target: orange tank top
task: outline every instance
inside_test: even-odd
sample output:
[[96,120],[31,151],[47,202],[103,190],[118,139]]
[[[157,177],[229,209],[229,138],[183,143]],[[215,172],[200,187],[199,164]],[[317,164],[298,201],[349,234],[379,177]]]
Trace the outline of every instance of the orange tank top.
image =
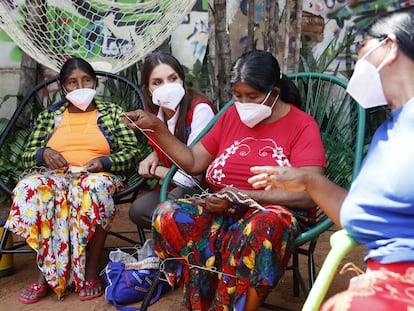
[[63,113],[61,122],[55,130],[47,144],[47,146],[61,153],[64,158],[68,161],[70,165],[77,166],[84,166],[92,159],[97,157],[109,155],[110,151],[109,145],[102,132],[97,125],[97,119],[98,113],[97,109],[91,112],[71,113],[70,114],[67,109]]

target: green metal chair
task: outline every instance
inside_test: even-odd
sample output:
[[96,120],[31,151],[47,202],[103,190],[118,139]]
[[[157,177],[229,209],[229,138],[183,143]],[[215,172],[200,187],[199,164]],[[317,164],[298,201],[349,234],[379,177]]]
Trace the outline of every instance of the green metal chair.
[[[304,110],[314,117],[320,128],[326,154],[327,161],[326,176],[339,185],[348,188],[359,170],[364,151],[366,111],[346,92],[347,81],[335,76],[322,73],[302,72],[288,75],[291,80],[297,85],[304,103]],[[298,294],[297,284],[301,284],[305,297],[308,292],[303,285],[303,281],[299,272],[298,253],[308,257],[308,272],[309,288],[313,287],[316,276],[315,264],[313,255],[318,237],[332,226],[331,220],[321,211],[320,218],[316,226],[301,234],[295,241],[296,251],[292,256],[294,276],[294,295]]]
[[[346,92],[347,81],[332,75],[313,72],[303,72],[287,75],[298,86],[303,102],[303,110],[313,116],[319,125],[326,152],[327,162],[326,176],[347,189],[359,169],[364,151],[365,115],[365,110],[354,101]],[[314,258],[314,253],[319,236],[330,228],[334,223],[320,210],[315,221],[315,225],[299,235],[295,241],[295,250],[292,256],[292,263],[289,268],[293,273],[293,288],[294,296],[299,296],[299,288],[301,288],[304,295],[308,295],[308,290],[314,285],[316,274]],[[164,202],[168,197],[168,187],[177,168],[173,166],[168,173],[161,188],[160,202]],[[306,285],[299,269],[299,255],[307,256],[308,276],[309,286]],[[193,143],[194,144],[202,138],[210,129],[225,110],[232,105],[233,101],[229,101],[220,111]],[[281,308],[265,302],[262,307],[272,310],[280,310]]]
[[[38,114],[47,107],[61,100],[62,96],[59,81],[59,74],[43,81],[30,90],[17,106],[14,113],[0,134],[0,165],[2,170],[0,174],[0,188],[3,195],[10,197],[12,191],[24,169],[21,165],[20,156],[24,149],[27,140],[32,130],[35,121]],[[145,109],[143,97],[140,88],[128,79],[117,74],[97,70],[98,85],[96,99],[103,101],[118,103],[126,111],[140,108]],[[128,175],[126,187],[114,195],[114,203],[118,205],[132,202],[146,183],[146,179],[136,173],[134,168]],[[10,232],[9,230],[3,230],[0,241],[0,261],[3,254],[32,252],[32,250],[25,247],[25,241],[15,243],[10,247],[6,246]],[[134,245],[144,243],[145,235],[142,228],[138,228],[138,240],[132,239],[124,232],[111,231],[110,234],[115,236]],[[143,154],[140,156],[145,157],[145,152],[150,152],[150,148],[145,137],[137,130],[137,137],[139,141],[137,148],[142,148]]]

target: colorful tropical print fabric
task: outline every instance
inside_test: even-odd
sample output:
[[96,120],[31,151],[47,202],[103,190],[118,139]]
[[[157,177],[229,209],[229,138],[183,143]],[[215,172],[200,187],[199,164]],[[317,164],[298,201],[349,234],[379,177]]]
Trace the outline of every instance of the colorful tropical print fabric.
[[93,235],[97,226],[101,226],[106,231],[110,230],[115,214],[115,208],[112,195],[123,187],[122,183],[117,176],[107,173],[88,173],[77,176],[55,172],[44,174],[36,174],[22,179],[15,188],[13,192],[13,202],[6,226],[10,230],[24,238],[30,246],[37,252],[37,264],[40,270],[44,275],[49,285],[60,298],[68,286],[74,285],[77,292],[82,289],[85,279],[86,253],[86,246]]
[[255,288],[260,297],[264,299],[270,287],[274,287],[284,272],[290,257],[293,246],[293,242],[299,232],[299,226],[294,216],[287,210],[279,206],[266,206],[267,211],[262,211],[242,206],[234,206],[227,211],[220,213],[211,213],[204,207],[204,203],[193,199],[179,199],[175,201],[168,201],[158,206],[153,217],[153,232],[155,243],[155,251],[164,261],[164,266],[169,282],[173,285],[178,284],[184,291],[184,302],[188,310],[227,310],[243,297],[249,287]]

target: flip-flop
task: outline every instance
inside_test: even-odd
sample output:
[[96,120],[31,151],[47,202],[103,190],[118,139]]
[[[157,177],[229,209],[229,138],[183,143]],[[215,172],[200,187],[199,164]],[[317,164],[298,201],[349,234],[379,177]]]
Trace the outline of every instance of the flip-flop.
[[31,304],[35,303],[39,301],[43,298],[45,297],[49,290],[49,286],[47,284],[43,285],[40,285],[33,281],[27,289],[27,291],[31,296],[34,295],[32,298],[23,296],[22,292],[19,297],[19,301],[25,304]]
[[85,301],[94,299],[99,297],[103,295],[104,291],[104,284],[102,279],[98,278],[99,279],[95,279],[86,281],[85,282],[83,289],[87,289],[91,290],[95,288],[96,286],[97,285],[102,284],[101,289],[98,293],[91,295],[78,296],[81,301]]

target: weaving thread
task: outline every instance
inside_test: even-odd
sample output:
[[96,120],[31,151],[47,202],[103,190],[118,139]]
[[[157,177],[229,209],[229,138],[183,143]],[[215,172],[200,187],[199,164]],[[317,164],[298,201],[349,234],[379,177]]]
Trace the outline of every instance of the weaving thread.
[[[241,192],[232,190],[231,188],[225,188],[225,191],[220,192],[216,193],[209,193],[208,190],[203,189],[197,182],[195,182],[196,186],[201,190],[201,194],[194,194],[190,196],[192,198],[198,201],[204,200],[206,196],[213,196],[221,199],[225,199],[233,203],[242,205],[246,205],[250,207],[262,210],[266,210],[264,207],[254,200],[247,195]],[[124,117],[139,130],[159,148],[183,173],[183,175],[191,180],[198,181],[191,176],[187,174],[155,141],[144,132],[148,131],[152,131],[152,130],[140,128],[137,124],[126,115],[121,115]]]

